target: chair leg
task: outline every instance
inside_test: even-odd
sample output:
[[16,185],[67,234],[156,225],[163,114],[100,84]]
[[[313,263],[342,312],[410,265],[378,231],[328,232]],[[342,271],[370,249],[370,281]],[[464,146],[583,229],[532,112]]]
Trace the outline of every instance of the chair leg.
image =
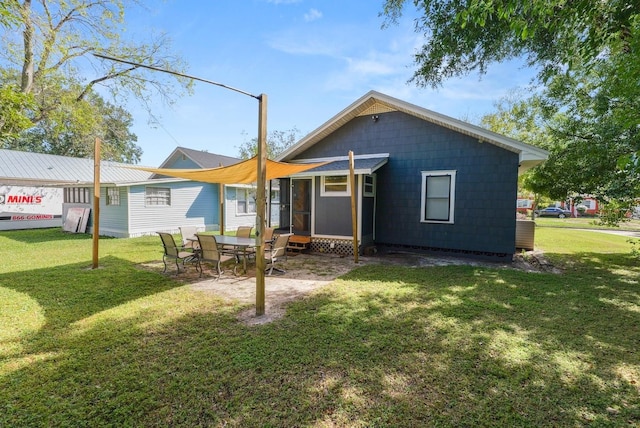
[[166,273],[167,269],[166,257],[167,256],[163,255],[163,258],[162,258],[164,266],[163,273]]
[[217,274],[216,281],[220,279],[222,273],[221,266],[221,262],[222,261],[218,260],[216,266]]

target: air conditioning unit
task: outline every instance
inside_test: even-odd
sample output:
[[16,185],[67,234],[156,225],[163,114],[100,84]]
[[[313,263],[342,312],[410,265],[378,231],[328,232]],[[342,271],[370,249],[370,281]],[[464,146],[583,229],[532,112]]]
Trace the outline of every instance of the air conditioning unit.
[[535,222],[532,220],[516,220],[516,236],[515,243],[516,249],[533,250],[534,248],[535,226]]

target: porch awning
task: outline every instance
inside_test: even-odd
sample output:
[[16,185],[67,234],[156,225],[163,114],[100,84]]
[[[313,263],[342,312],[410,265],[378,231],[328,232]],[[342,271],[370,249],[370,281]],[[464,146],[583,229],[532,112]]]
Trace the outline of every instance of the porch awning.
[[[291,174],[300,176],[304,175],[308,176],[309,175],[319,176],[326,175],[348,175],[350,172],[349,163],[349,159],[339,159],[341,160],[328,161],[299,173]],[[388,155],[384,156],[360,158],[354,158],[354,172],[356,175],[363,174],[367,175],[371,174],[388,162]]]
[[[161,175],[182,178],[194,181],[211,183],[228,184],[245,184],[257,182],[258,169],[257,162],[257,156],[230,166],[216,168],[202,169],[180,169],[162,168],[130,167]],[[302,163],[294,164],[267,160],[266,165],[266,180],[270,180],[289,176],[324,165],[327,162],[311,163],[306,164]]]

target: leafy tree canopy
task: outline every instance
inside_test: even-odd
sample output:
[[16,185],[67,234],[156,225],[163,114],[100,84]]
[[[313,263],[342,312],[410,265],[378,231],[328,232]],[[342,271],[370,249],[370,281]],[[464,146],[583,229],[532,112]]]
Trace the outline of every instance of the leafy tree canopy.
[[[77,92],[81,85],[70,81],[62,75],[58,79],[50,76],[47,82],[46,91],[40,91],[37,96],[22,93],[14,89],[11,94],[18,99],[26,99],[32,101],[28,106],[37,106],[38,112],[45,108],[49,110],[47,114],[35,121],[21,115],[25,123],[19,135],[6,133],[0,141],[0,147],[7,149],[54,154],[75,157],[92,157],[95,138],[99,136],[102,141],[102,158],[122,162],[139,162],[142,152],[136,144],[137,138],[129,129],[133,122],[132,116],[124,109],[106,101],[94,91],[88,91],[81,101],[76,99]],[[30,115],[35,115],[36,109],[24,110]],[[11,86],[3,86],[3,92]]]
[[[637,25],[639,10],[635,1],[627,0],[596,1],[590,0],[463,0],[415,0],[414,4],[423,15],[415,21],[416,31],[425,35],[425,43],[414,56],[417,69],[413,77],[419,85],[439,86],[445,79],[474,71],[485,72],[489,64],[516,57],[525,57],[530,65],[540,67],[543,81],[574,66],[589,67],[614,50],[628,50]],[[382,14],[386,19],[386,25],[393,24],[401,15],[407,0],[386,0]]]
[[35,104],[32,95],[20,92],[17,86],[9,84],[3,84],[0,88],[0,142],[18,139],[21,132],[33,126],[33,123],[27,113],[35,109]]
[[[190,81],[163,73],[154,73],[142,68],[97,58],[91,53],[98,53],[180,72],[184,66],[182,60],[171,53],[169,40],[164,35],[143,37],[141,41],[127,41],[121,37],[127,33],[124,19],[127,8],[135,5],[144,7],[141,1],[127,2],[120,0],[70,0],[62,2],[53,2],[45,0],[25,0],[2,3],[8,15],[18,17],[17,29],[7,30],[0,41],[0,67],[3,71],[3,82],[34,100],[35,104],[15,114],[30,118],[34,126],[9,142],[14,147],[27,147],[32,150],[58,154],[88,155],[85,147],[87,139],[100,138],[104,141],[111,141],[110,149],[104,152],[106,157],[129,162],[138,162],[142,150],[135,143],[136,139],[128,130],[132,123],[131,117],[121,106],[130,96],[139,101],[151,112],[151,97],[160,94],[168,103],[192,87]],[[101,99],[108,94],[113,103]],[[2,144],[8,144],[3,137]]]
[[16,9],[16,6],[19,0],[4,0],[0,2],[0,26],[2,27],[9,28],[15,25],[19,22],[18,18],[12,11]]
[[568,83],[562,78],[558,85],[581,86],[584,90],[570,100],[555,92],[556,88],[554,84],[545,92],[528,98],[515,96],[505,98],[496,104],[496,112],[483,116],[481,124],[494,131],[549,150],[550,154],[546,161],[521,177],[521,185],[526,189],[556,200],[591,195],[603,202],[614,202],[621,204],[632,204],[640,188],[640,177],[633,167],[619,168],[619,160],[621,156],[632,151],[636,140],[630,137],[634,130],[620,125],[618,121],[606,119],[615,113],[615,109],[602,103],[599,96],[588,95],[592,88],[587,80]]

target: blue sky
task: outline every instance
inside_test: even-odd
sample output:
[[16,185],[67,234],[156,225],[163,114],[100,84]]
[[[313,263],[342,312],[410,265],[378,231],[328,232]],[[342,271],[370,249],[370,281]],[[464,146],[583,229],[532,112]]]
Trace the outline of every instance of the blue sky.
[[[172,50],[188,62],[187,74],[228,85],[256,95],[267,93],[267,131],[285,131],[295,127],[304,135],[318,127],[370,90],[375,90],[455,118],[477,122],[481,116],[493,110],[493,103],[514,88],[526,86],[534,73],[516,61],[491,67],[486,75],[473,74],[464,78],[447,80],[440,89],[420,88],[408,82],[413,73],[413,54],[424,40],[413,31],[415,12],[410,9],[397,25],[382,30],[383,18],[379,17],[383,1],[361,0],[336,1],[306,0],[168,0],[155,4],[149,11],[128,15],[127,22],[130,35],[164,32],[172,41]],[[180,98],[169,108],[156,99],[153,113],[161,126],[149,126],[147,112],[133,100],[127,105],[135,120],[133,129],[144,152],[140,164],[156,167],[178,146],[238,157],[240,144],[257,136],[258,116],[258,100],[215,86],[196,82],[193,95]]]

